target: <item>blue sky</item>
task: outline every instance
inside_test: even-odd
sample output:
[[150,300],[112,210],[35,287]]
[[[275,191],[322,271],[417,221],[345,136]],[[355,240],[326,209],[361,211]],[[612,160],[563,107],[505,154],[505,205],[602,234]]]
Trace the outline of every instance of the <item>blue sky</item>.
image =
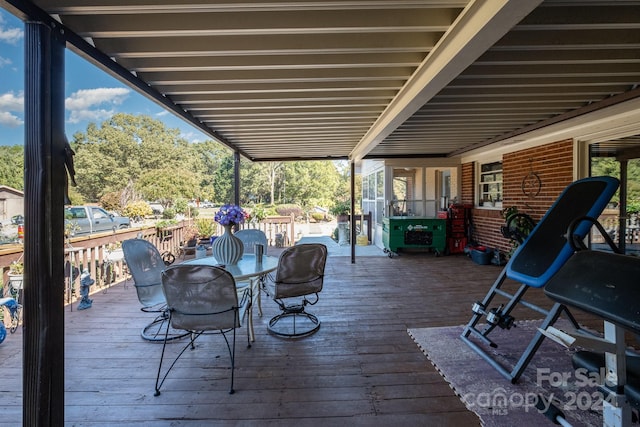
[[[76,131],[85,132],[88,124],[93,122],[99,125],[114,114],[120,112],[137,115],[143,114],[164,122],[168,128],[180,128],[182,137],[192,142],[204,141],[211,138],[121,83],[91,64],[67,50],[66,56],[65,97],[65,123],[67,136],[70,140]],[[24,145],[24,26],[22,22],[0,7],[0,145]]]

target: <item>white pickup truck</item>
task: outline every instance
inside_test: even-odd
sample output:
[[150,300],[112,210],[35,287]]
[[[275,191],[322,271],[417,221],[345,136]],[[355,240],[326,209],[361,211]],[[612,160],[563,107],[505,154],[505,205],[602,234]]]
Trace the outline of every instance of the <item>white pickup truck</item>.
[[102,208],[95,206],[69,206],[65,208],[65,222],[70,229],[72,235],[78,235],[96,233],[108,231],[113,231],[117,229],[130,228],[130,219],[127,217],[115,216]]

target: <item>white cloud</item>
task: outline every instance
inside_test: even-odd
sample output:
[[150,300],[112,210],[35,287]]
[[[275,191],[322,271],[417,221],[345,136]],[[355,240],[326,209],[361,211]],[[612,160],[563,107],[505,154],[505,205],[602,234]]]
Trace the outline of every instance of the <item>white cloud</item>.
[[14,45],[17,45],[18,43],[24,36],[23,30],[19,28],[5,28],[5,21],[2,15],[0,13],[0,42],[3,42]]
[[65,100],[65,107],[70,110],[79,110],[88,108],[105,103],[115,105],[120,105],[128,96],[130,90],[125,88],[97,88],[93,89],[83,89],[75,92]]
[[25,122],[17,116],[9,112],[5,111],[0,111],[0,126],[6,126],[12,128],[19,127]]
[[9,111],[16,112],[23,112],[24,108],[24,93],[22,92],[15,93],[11,91],[0,95],[0,112],[5,112]]
[[111,117],[118,112],[114,110],[97,109],[95,110],[75,110],[71,111],[68,120],[69,123],[75,124],[80,123],[84,121],[93,122],[100,122],[107,119]]
[[8,92],[0,95],[0,125],[14,128],[23,125],[24,120],[14,113],[22,115],[24,110],[24,97],[23,92],[13,93],[15,92]]
[[93,89],[83,89],[75,92],[65,100],[65,108],[70,111],[70,116],[68,120],[71,123],[78,123],[84,121],[101,121],[112,116],[117,112],[113,107],[122,104],[129,94],[131,90],[124,88],[97,88]]
[[196,143],[203,142],[203,140],[204,142],[203,135],[196,132],[189,132],[191,131],[186,132],[182,131],[180,137],[186,140],[191,143]]
[[167,115],[170,113],[166,110],[164,110],[155,114],[156,117],[162,117]]
[[10,60],[12,59],[1,57],[0,55],[0,68],[2,68],[7,65],[11,65],[13,62]]

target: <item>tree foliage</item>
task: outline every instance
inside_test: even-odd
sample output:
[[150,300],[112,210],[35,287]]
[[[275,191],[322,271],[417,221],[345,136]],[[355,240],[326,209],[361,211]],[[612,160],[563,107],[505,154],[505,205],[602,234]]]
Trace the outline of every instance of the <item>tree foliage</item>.
[[20,190],[24,190],[24,150],[22,146],[0,146],[0,184],[5,185]]
[[[632,207],[640,203],[640,159],[636,159],[628,161],[627,174],[627,204],[630,209],[636,209]],[[599,158],[593,158],[591,164],[591,176],[611,176],[620,179],[620,164],[614,157],[601,157]],[[611,199],[616,202],[619,202],[619,192]]]
[[[191,144],[181,137],[178,129],[167,128],[163,123],[143,115],[117,114],[99,125],[91,122],[85,132],[74,133],[71,144],[75,152],[74,158],[77,187],[70,187],[70,194],[74,203],[99,202],[111,209],[133,211],[140,217],[146,210],[144,206],[134,204],[141,200],[159,202],[173,214],[186,210],[186,201],[195,199],[211,201],[216,204],[231,203],[234,195],[234,153],[214,140]],[[341,195],[348,194],[348,176],[333,161],[256,162],[240,159],[240,204],[246,206],[272,206],[280,204],[296,205],[307,208],[318,205],[328,207]],[[24,186],[24,151],[22,146],[0,147],[0,183],[22,190]]]

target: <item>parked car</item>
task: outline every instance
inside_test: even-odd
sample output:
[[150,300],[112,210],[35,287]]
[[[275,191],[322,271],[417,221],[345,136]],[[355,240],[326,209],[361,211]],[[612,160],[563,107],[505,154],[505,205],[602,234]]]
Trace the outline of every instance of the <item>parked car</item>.
[[118,216],[111,214],[102,208],[95,206],[70,206],[65,208],[65,229],[72,235],[77,235],[95,233],[109,231],[113,231],[117,229],[130,228],[130,218],[126,217]]
[[148,203],[152,210],[153,214],[154,215],[159,216],[157,215],[162,215],[164,211],[164,207],[159,203],[155,202],[152,202]]

